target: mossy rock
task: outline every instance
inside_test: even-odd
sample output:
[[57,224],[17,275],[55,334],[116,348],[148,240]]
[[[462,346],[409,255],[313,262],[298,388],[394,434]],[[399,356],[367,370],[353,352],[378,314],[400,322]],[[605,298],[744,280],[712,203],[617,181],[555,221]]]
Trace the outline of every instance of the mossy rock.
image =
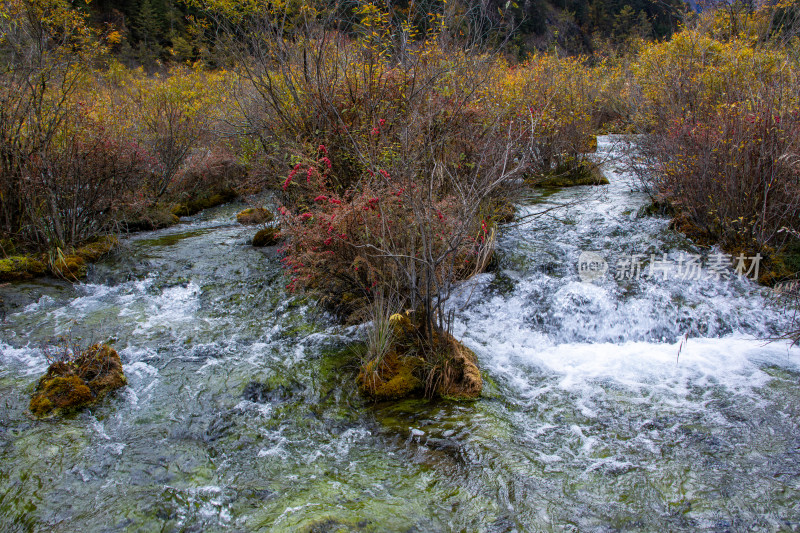
[[203,210],[223,204],[232,201],[238,196],[233,189],[227,189],[189,201],[183,204],[179,204],[173,207],[172,214],[178,216],[191,216],[198,213]]
[[269,210],[262,208],[249,208],[242,211],[236,215],[237,222],[243,225],[255,225],[270,222],[274,219],[274,215]]
[[399,399],[421,395],[424,391],[424,382],[418,377],[424,365],[424,360],[415,356],[398,355],[396,351],[391,350],[381,362],[373,360],[365,364],[360,370],[357,380],[360,391],[365,395],[376,401],[383,401]]
[[610,184],[608,180],[602,173],[598,165],[588,160],[581,160],[569,159],[545,175],[528,180],[534,187],[567,187],[589,185],[603,185]]
[[268,227],[257,232],[253,239],[252,244],[255,247],[260,247],[273,246],[279,243],[282,238],[278,227]]
[[[397,313],[390,318],[394,329],[394,343],[382,361],[371,360],[362,366],[356,381],[362,394],[376,401],[384,401],[421,396],[425,394],[451,400],[461,401],[477,399],[481,394],[483,383],[475,354],[448,333],[442,332],[434,334],[433,338],[423,342],[419,334],[419,327],[411,320],[410,315]],[[426,385],[433,389],[426,391]]]
[[51,272],[54,276],[63,278],[69,280],[79,279],[85,276],[87,272],[87,268],[86,261],[81,257],[77,255],[66,255],[58,258],[55,262],[51,264]]
[[152,231],[172,226],[180,222],[180,219],[164,207],[156,207],[148,209],[129,218],[124,222],[128,232],[147,231]]
[[91,404],[94,399],[89,388],[83,380],[75,375],[55,376],[40,382],[37,388],[37,394],[31,399],[29,407],[31,412],[39,419],[53,413],[64,412]]
[[58,361],[51,364],[46,373],[39,380],[29,406],[31,413],[38,418],[53,416],[73,411],[93,404],[101,400],[106,394],[127,384],[120,357],[114,349],[104,344],[93,346],[82,352],[72,361]]
[[28,256],[13,256],[5,259],[0,259],[0,282],[9,281],[19,281],[31,279],[42,275],[46,272],[47,268],[43,262]]
[[88,262],[95,262],[107,254],[119,244],[119,240],[114,236],[109,235],[99,238],[92,242],[84,245],[78,248],[74,251],[74,255],[79,257]]

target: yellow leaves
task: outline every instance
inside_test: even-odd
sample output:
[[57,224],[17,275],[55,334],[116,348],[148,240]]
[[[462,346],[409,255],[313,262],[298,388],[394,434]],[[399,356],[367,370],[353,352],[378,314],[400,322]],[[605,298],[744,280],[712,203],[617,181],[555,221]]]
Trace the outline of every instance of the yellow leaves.
[[113,46],[121,43],[122,41],[122,35],[117,31],[111,31],[106,37],[106,42],[111,45]]

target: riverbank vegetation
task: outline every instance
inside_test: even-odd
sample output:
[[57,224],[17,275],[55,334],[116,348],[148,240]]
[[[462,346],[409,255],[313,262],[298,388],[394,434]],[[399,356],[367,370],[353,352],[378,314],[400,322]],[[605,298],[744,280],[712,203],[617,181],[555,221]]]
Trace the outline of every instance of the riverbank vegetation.
[[[426,395],[473,396],[481,391],[473,375],[474,359],[450,337],[446,301],[458,282],[488,267],[496,238],[523,185],[602,182],[590,156],[597,133],[640,133],[636,171],[655,202],[671,206],[677,229],[732,253],[766,257],[761,282],[776,283],[800,271],[800,176],[799,11],[795,3],[729,4],[694,15],[682,5],[660,2],[621,6],[577,2],[570,16],[546,2],[479,9],[469,3],[351,4],[197,1],[164,11],[147,1],[121,7],[137,13],[120,23],[105,6],[79,8],[60,0],[3,0],[0,9],[0,109],[1,281],[24,279],[46,272],[77,280],[120,232],[159,228],[239,195],[270,192],[280,226],[261,220],[260,245],[281,242],[288,290],[310,292],[342,320],[385,325],[368,346],[358,382],[374,398],[391,397],[398,378]],[[165,34],[165,13],[179,21]]]

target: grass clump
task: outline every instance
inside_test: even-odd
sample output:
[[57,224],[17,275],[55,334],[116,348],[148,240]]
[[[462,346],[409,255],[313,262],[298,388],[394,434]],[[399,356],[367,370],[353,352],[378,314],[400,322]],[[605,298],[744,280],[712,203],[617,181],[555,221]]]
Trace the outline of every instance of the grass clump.
[[114,349],[104,344],[96,344],[82,350],[72,342],[62,339],[54,349],[45,349],[45,355],[51,363],[46,373],[39,380],[29,405],[30,412],[37,418],[53,416],[77,410],[100,401],[106,394],[127,384],[123,371],[120,357]]

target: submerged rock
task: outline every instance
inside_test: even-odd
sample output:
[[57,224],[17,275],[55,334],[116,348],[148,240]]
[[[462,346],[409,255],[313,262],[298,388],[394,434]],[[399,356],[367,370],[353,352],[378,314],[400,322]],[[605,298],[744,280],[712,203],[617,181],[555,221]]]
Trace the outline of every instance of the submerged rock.
[[300,384],[293,381],[289,387],[281,384],[274,387],[264,383],[253,381],[247,384],[242,393],[242,398],[255,403],[263,403],[284,402],[289,400],[294,396],[300,394],[304,391],[304,387]]
[[262,208],[249,208],[242,211],[236,215],[237,222],[243,225],[254,225],[261,224],[272,221],[274,219],[274,215],[269,210]]
[[278,227],[267,227],[257,232],[253,239],[252,244],[253,246],[258,247],[273,246],[279,243],[282,238]]
[[51,364],[45,375],[40,378],[29,406],[31,413],[38,418],[53,416],[79,409],[98,402],[109,392],[128,384],[123,372],[120,357],[114,349],[103,344],[93,346],[83,351],[76,357],[68,361],[58,361]]

